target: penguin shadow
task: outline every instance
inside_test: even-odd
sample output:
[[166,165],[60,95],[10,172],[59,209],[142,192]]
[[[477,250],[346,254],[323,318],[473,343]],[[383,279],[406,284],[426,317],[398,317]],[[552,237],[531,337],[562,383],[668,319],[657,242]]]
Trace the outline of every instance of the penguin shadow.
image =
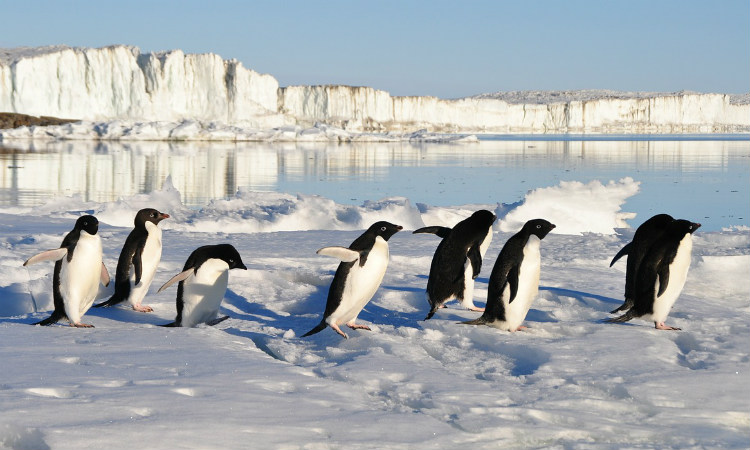
[[[221,312],[233,319],[238,319],[249,320],[263,324],[276,327],[284,327],[288,325],[282,322],[289,320],[289,316],[283,316],[265,307],[262,303],[252,302],[228,288],[220,308]],[[231,305],[231,309],[226,307]]]
[[612,306],[618,306],[623,303],[623,300],[585,292],[563,288],[539,286],[539,291],[547,291],[557,296],[574,298],[585,306],[589,307],[598,311],[609,312],[612,308]]
[[[123,323],[142,324],[157,326],[163,325],[173,319],[173,314],[171,319],[158,315],[153,312],[149,313],[134,311],[128,302],[123,304],[104,308],[90,308],[86,313],[84,317],[96,317]],[[103,301],[106,301],[109,297],[97,299],[96,304]],[[148,304],[147,300],[145,303]]]

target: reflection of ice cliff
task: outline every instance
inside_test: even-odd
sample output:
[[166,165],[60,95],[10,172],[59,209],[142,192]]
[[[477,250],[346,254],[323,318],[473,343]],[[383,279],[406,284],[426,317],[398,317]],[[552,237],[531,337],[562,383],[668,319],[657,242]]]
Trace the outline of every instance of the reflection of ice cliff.
[[[576,95],[569,93],[510,93],[452,100],[429,97],[394,97],[386,92],[367,87],[331,86],[293,86],[281,88],[272,76],[254,72],[235,60],[223,60],[215,54],[187,55],[180,51],[141,54],[135,47],[115,46],[100,49],[57,47],[0,50],[0,111],[71,118],[104,122],[115,120],[180,122],[185,120],[223,123],[242,127],[267,128],[297,125],[308,127],[319,121],[352,131],[389,131],[408,132],[423,128],[433,131],[494,132],[729,132],[750,128],[750,105],[746,102],[733,103],[728,95],[683,93],[663,94],[614,93],[607,91],[585,91]],[[134,128],[131,133],[156,133],[153,138],[164,139],[163,135],[148,127]],[[128,138],[113,133],[110,138]]]
[[[595,167],[622,165],[636,170],[689,172],[726,171],[732,146],[722,141],[635,141],[623,142],[537,141],[532,149],[523,141],[482,141],[471,146],[471,153],[457,153],[451,144],[367,143],[348,144],[312,143],[242,143],[185,144],[162,142],[121,143],[82,141],[63,141],[13,145],[6,143],[0,150],[0,203],[20,207],[36,205],[56,195],[79,195],[86,201],[105,202],[158,189],[171,174],[173,186],[183,195],[182,202],[190,206],[202,206],[211,199],[231,198],[238,190],[276,191],[282,183],[318,180],[376,181],[388,179],[390,171],[403,167],[438,167],[449,161],[456,166],[490,165],[502,170],[515,170],[522,160],[524,169],[544,171],[549,166],[566,167],[574,172],[589,173]],[[512,198],[497,198],[500,202],[516,200]]]

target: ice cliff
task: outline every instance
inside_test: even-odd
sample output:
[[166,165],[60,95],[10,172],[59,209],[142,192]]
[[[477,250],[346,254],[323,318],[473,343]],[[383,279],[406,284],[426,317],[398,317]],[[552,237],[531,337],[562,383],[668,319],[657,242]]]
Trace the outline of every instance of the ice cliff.
[[265,128],[322,123],[352,131],[385,132],[409,132],[419,129],[441,132],[535,133],[544,132],[567,133],[593,132],[636,133],[734,132],[750,130],[750,102],[732,100],[729,95],[689,93],[650,94],[603,91],[503,93],[451,100],[428,97],[395,97],[384,91],[366,87],[336,86],[293,86],[280,88],[275,78],[246,68],[237,60],[224,60],[216,54],[185,54],[179,50],[157,53],[142,53],[135,47],[113,46],[99,49],[59,47],[0,49],[0,111],[96,121],[128,120],[133,121],[173,121],[194,120],[246,127]]

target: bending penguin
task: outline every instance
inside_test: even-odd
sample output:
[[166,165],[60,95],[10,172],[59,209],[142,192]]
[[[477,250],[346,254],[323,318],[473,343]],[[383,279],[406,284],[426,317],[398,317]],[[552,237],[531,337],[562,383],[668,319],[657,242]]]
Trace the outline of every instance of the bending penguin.
[[475,306],[473,302],[474,281],[480,272],[483,258],[492,240],[492,225],[496,218],[494,214],[487,210],[480,210],[475,212],[468,218],[460,222],[452,228],[433,226],[417,229],[413,233],[431,233],[435,234],[443,239],[437,247],[432,260],[426,291],[426,297],[431,308],[424,320],[430,319],[438,309],[443,308],[445,303],[454,298],[460,302],[467,309],[480,312],[485,310]]
[[218,320],[219,307],[227,290],[228,282],[228,270],[233,269],[240,269],[247,270],[237,250],[230,244],[200,246],[190,254],[181,272],[170,279],[157,291],[160,292],[178,281],[176,304],[177,313],[175,321],[163,326],[172,327],[193,327],[202,323],[213,325],[227,319],[228,315]]
[[624,314],[617,318],[607,319],[608,323],[622,323],[637,317],[653,321],[657,330],[680,330],[680,328],[666,326],[665,321],[672,307],[679,296],[686,280],[691,261],[692,247],[692,235],[702,224],[680,219],[672,222],[665,231],[663,236],[653,244],[642,260],[638,270],[635,287],[636,293],[632,307]]
[[357,317],[367,303],[371,300],[381,283],[389,263],[389,249],[387,240],[404,227],[380,220],[372,225],[348,247],[326,247],[318,250],[317,254],[335,257],[341,260],[329,289],[326,307],[323,318],[318,325],[301,337],[313,335],[330,326],[333,330],[344,338],[349,338],[339,327],[344,324],[353,329],[371,330],[368,326],[355,324]]
[[625,245],[616,255],[610,263],[611,268],[622,256],[627,255],[627,259],[625,289],[625,301],[621,306],[610,312],[612,314],[622,311],[625,311],[633,307],[636,290],[636,279],[639,267],[643,259],[650,248],[654,243],[662,237],[669,224],[674,221],[673,217],[667,214],[659,214],[652,217],[639,226],[636,231],[631,242]]
[[508,240],[501,251],[494,266],[489,280],[487,304],[483,314],[480,318],[463,323],[474,325],[486,325],[512,332],[525,328],[522,324],[538,291],[541,264],[540,249],[540,241],[556,226],[543,219],[535,219],[526,222],[522,229]]
[[130,232],[120,253],[116,270],[114,295],[106,301],[93,306],[96,307],[109,307],[127,300],[134,311],[147,312],[153,312],[152,307],[140,305],[152,282],[161,258],[162,248],[162,230],[158,226],[159,222],[171,216],[150,208],[139,210],[134,219],[134,229]]
[[102,261],[102,247],[101,240],[98,234],[98,221],[94,216],[86,215],[77,219],[74,228],[64,238],[59,248],[40,253],[27,260],[23,265],[26,266],[44,261],[55,261],[53,276],[53,294],[54,310],[51,316],[32,325],[49,325],[57,322],[62,319],[66,319],[70,322],[70,326],[79,327],[93,327],[93,325],[81,323],[81,318],[86,313],[93,303],[98,292],[100,282],[105,286],[109,285],[110,278],[107,270]]

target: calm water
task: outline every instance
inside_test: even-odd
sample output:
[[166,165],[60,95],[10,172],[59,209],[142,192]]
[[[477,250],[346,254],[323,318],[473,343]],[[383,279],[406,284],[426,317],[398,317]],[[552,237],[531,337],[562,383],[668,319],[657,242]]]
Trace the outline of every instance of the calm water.
[[0,206],[31,206],[40,204],[57,195],[81,195],[84,200],[102,202],[159,189],[169,175],[188,206],[202,206],[212,199],[232,197],[238,189],[316,194],[344,203],[356,204],[389,196],[403,196],[415,203],[445,206],[471,204],[512,203],[522,199],[529,189],[557,185],[561,180],[586,182],[596,179],[605,182],[630,176],[641,183],[641,192],[627,201],[622,210],[639,213],[633,225],[660,211],[702,222],[705,230],[718,230],[727,225],[750,225],[750,139],[746,136],[680,137],[619,136],[595,137],[567,136],[493,136],[471,144],[412,144],[408,143],[312,144],[247,143],[237,144],[171,144],[162,142],[129,144],[81,142],[41,144],[0,144]]

